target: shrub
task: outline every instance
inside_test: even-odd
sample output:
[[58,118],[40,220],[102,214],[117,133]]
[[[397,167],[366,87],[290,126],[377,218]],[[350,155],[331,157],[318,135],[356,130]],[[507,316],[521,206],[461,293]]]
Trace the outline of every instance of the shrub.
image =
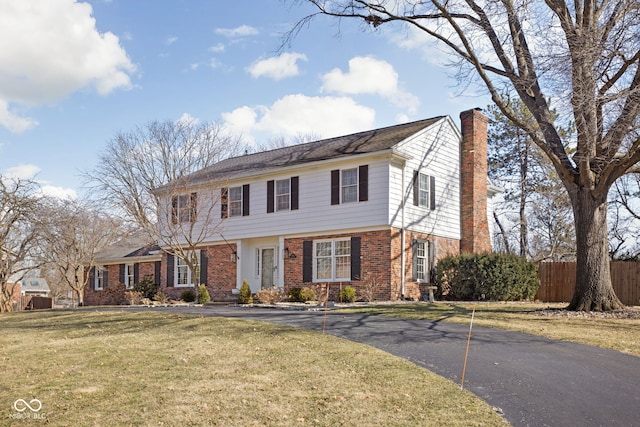
[[124,293],[124,294],[128,301],[129,301],[130,305],[137,305],[141,303],[143,297],[141,292],[135,291],[128,291]]
[[287,300],[291,302],[305,302],[312,301],[317,299],[317,295],[314,289],[307,287],[299,288],[301,287],[295,287],[288,290],[287,296]]
[[126,296],[125,298],[126,285],[122,283],[116,284],[105,287],[103,295],[102,304],[105,305],[123,305],[128,302]]
[[158,284],[154,283],[151,275],[144,275],[143,279],[140,282],[133,285],[133,291],[141,292],[143,298],[153,299],[156,294],[158,290]]
[[350,286],[345,286],[344,288],[339,291],[338,296],[340,302],[346,302],[351,303],[355,301],[356,299],[356,289]]
[[182,291],[180,295],[180,299],[185,302],[194,302],[196,298],[195,293],[192,289],[187,289],[183,291]]
[[527,261],[523,258],[514,255],[490,254],[464,254],[456,256],[448,256],[438,261],[437,269],[438,297],[454,300],[481,300],[508,301],[529,300],[533,299],[538,289],[539,283],[536,265]]
[[210,295],[207,288],[205,284],[200,284],[198,290],[198,302],[199,304],[203,304],[211,301]]
[[169,302],[169,298],[168,295],[163,292],[157,292],[154,298],[155,301],[161,304],[166,304]]
[[253,303],[253,300],[251,290],[247,281],[248,280],[243,280],[243,283],[240,289],[238,297],[238,303],[243,304],[249,304]]
[[256,294],[256,299],[265,304],[275,304],[283,299],[284,295],[282,288],[280,288],[273,286],[269,288],[263,288],[259,290]]

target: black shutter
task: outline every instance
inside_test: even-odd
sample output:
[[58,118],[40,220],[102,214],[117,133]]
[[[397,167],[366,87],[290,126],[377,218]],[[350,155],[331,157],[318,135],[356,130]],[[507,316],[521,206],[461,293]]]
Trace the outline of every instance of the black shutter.
[[340,204],[340,170],[331,170],[331,205],[336,205]]
[[368,165],[360,165],[359,168],[359,200],[360,202],[368,200]]
[[361,237],[351,237],[351,280],[361,280]]
[[418,280],[417,269],[417,260],[418,244],[418,240],[414,239],[412,242],[412,278],[413,282]]
[[415,206],[419,206],[419,171],[415,170],[413,176],[413,203]]
[[225,219],[228,218],[228,188],[222,188],[220,197],[221,201],[221,219]]
[[171,202],[172,206],[171,215],[171,219],[173,224],[177,224],[178,222],[178,205],[179,199],[178,201],[178,196],[173,196]]
[[274,180],[271,180],[267,181],[267,213],[273,213],[274,211]]
[[428,260],[429,264],[428,281],[433,284],[436,282],[436,278],[435,255],[435,244],[432,240],[428,244]]
[[159,284],[161,279],[161,261],[156,261],[154,264],[154,278],[153,283],[155,284]]
[[303,241],[303,282],[313,282],[313,241]]
[[133,276],[134,283],[132,284],[130,284],[130,286],[139,282],[139,263],[134,263],[134,267]]
[[125,279],[125,265],[123,264],[119,264],[119,283],[124,283]]
[[106,289],[108,285],[108,267],[106,266],[104,266],[103,277],[103,289]]
[[200,284],[204,284],[207,285],[208,267],[208,262],[207,251],[208,250],[204,249],[200,251]]
[[435,177],[431,175],[430,180],[430,208],[431,210],[435,210],[436,206],[435,185]]
[[91,268],[89,271],[89,278],[91,287],[95,290],[96,288],[96,284],[95,279],[96,269],[95,267],[91,267]]
[[249,202],[250,198],[250,186],[249,184],[245,184],[242,188],[242,215],[244,216],[248,216],[250,212],[250,206]]
[[290,181],[291,185],[290,192],[291,190],[291,205],[290,209],[293,210],[298,210],[299,206],[299,177],[295,176],[296,177],[291,177]]
[[169,287],[173,287],[174,285],[174,255],[168,253],[167,258],[167,265],[166,267],[167,275],[166,282],[167,280],[166,286]]
[[197,193],[193,192],[190,196],[190,204],[189,209],[190,207],[190,219],[189,217],[190,222],[196,222],[197,218]]

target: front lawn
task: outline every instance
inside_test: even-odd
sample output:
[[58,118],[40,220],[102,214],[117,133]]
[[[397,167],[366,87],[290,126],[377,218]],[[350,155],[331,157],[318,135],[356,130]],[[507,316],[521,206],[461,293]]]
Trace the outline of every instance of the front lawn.
[[[3,369],[0,391],[1,425],[106,426],[129,425],[232,426],[395,426],[435,425],[450,426],[508,425],[487,404],[453,383],[401,359],[370,347],[319,333],[248,321],[150,312],[94,312],[79,310],[52,312],[12,313],[0,315],[0,353]],[[34,411],[26,407],[19,399],[32,404]],[[43,407],[36,412],[38,401]]]

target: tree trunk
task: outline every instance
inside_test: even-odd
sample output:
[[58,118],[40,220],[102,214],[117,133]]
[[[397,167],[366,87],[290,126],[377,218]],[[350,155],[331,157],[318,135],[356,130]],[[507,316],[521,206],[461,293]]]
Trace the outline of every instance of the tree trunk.
[[572,196],[572,201],[576,230],[576,254],[577,258],[576,283],[573,297],[568,309],[578,311],[607,311],[625,308],[614,292],[611,278],[608,248],[607,219],[606,215],[607,207],[606,195],[599,199],[594,199],[592,191],[580,187]]

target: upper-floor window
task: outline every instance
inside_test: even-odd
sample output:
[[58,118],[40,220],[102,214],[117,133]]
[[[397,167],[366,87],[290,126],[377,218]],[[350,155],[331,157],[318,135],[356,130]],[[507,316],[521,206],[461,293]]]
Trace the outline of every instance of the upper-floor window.
[[250,188],[249,184],[244,184],[246,185],[228,188],[223,188],[221,191],[221,218],[244,216],[249,215],[249,192]]
[[276,210],[277,211],[286,210],[290,210],[290,179],[286,179],[282,180],[277,180],[275,183]]
[[368,165],[362,165],[358,167],[340,170],[331,170],[331,205],[337,205],[343,203],[368,201]]
[[422,173],[418,171],[414,171],[413,184],[413,201],[414,205],[434,210],[436,206],[435,189],[435,177]]
[[297,176],[284,179],[267,181],[267,213],[271,213],[278,211],[297,210],[299,201],[299,179]]
[[341,180],[342,203],[355,202],[358,200],[358,171],[357,167],[352,169],[341,170],[342,175]]
[[188,222],[195,222],[197,214],[197,193],[192,193],[190,194],[178,195],[172,197],[172,223],[176,224]]

